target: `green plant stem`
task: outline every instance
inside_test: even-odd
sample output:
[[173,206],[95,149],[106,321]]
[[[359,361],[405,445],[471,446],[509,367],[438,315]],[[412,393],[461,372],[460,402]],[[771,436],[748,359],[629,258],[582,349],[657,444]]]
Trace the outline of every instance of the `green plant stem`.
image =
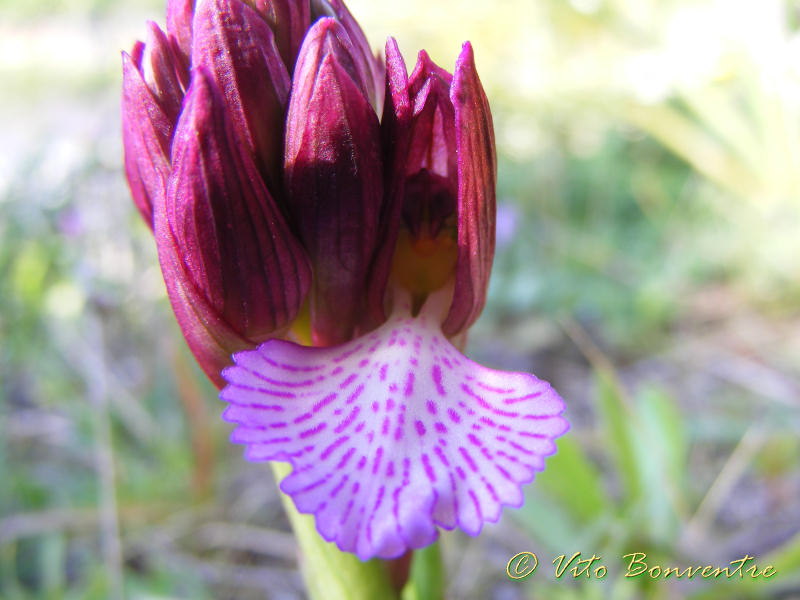
[[[290,498],[286,494],[281,494],[284,507],[293,529],[301,552],[300,564],[308,595],[311,600],[390,600],[397,597],[397,592],[393,589],[382,561],[375,559],[365,562],[361,561],[353,554],[342,552],[332,543],[326,542],[317,531],[312,516],[299,513]],[[280,481],[291,471],[290,466],[284,463],[270,463],[276,480]]]

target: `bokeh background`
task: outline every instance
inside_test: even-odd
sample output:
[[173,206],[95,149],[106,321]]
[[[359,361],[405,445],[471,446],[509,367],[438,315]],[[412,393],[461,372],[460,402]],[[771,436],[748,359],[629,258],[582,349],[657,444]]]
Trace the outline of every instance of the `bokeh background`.
[[[800,598],[800,2],[785,0],[405,0],[353,0],[348,4],[377,48],[392,34],[411,65],[420,47],[450,71],[462,42],[470,38],[494,113],[499,159],[498,249],[488,305],[470,338],[468,353],[482,363],[534,372],[551,381],[566,399],[573,428],[528,493],[528,502],[473,539],[456,532],[442,535],[447,597],[454,599]],[[162,0],[0,0],[0,598],[10,599],[302,598],[296,551],[268,467],[245,463],[220,417],[222,405],[193,362],[169,310],[150,233],[133,208],[121,168],[119,51],[144,34],[146,18],[163,22]],[[777,576],[752,582],[624,579],[622,554],[646,551],[649,563],[669,566],[722,565],[747,553],[778,569]],[[600,555],[610,571],[603,581],[552,577],[551,559],[576,552]],[[523,581],[508,580],[505,563],[523,549],[539,554],[540,570]]]

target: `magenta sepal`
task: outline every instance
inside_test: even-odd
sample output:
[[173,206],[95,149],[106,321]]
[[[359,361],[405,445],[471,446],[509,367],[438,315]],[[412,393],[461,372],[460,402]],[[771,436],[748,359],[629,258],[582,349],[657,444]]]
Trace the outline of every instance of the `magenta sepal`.
[[270,340],[255,350],[235,354],[235,365],[222,371],[227,384],[219,396],[229,404],[222,416],[236,425],[231,441],[247,445],[245,456],[252,461],[288,461],[294,469],[279,485],[292,498],[299,512],[313,514],[321,536],[365,560],[375,557],[389,559],[434,542],[439,529],[461,528],[470,535],[477,535],[485,522],[497,522],[503,506],[520,506],[523,501],[522,485],[531,481],[544,466],[545,457],[555,452],[554,439],[567,431],[563,401],[547,383],[530,374],[495,371],[472,362],[450,344],[438,324],[446,310],[447,294],[440,292],[430,297],[418,316],[411,317],[408,297],[396,301],[393,316],[377,330],[340,346],[325,348],[305,347],[281,340]]
[[455,124],[458,164],[458,254],[453,301],[443,327],[445,334],[455,336],[467,330],[479,316],[485,304],[495,247],[496,183],[497,163],[492,118],[488,102],[476,70],[471,44],[466,42],[457,60],[450,95],[455,111]]
[[363,310],[367,276],[378,234],[378,221],[383,192],[381,148],[378,117],[367,100],[366,89],[356,51],[345,29],[334,19],[324,17],[311,26],[298,57],[287,117],[284,172],[285,187],[289,200],[289,209],[301,239],[311,258],[314,274],[310,303],[313,338],[316,345],[332,345],[350,339]]
[[145,81],[169,120],[175,125],[179,116],[184,95],[184,91],[181,80],[186,77],[180,73],[184,66],[175,54],[174,47],[155,22],[147,21],[148,30],[141,61],[140,70]]
[[148,226],[153,228],[153,206],[164,198],[167,178],[170,171],[169,157],[171,140],[174,128],[174,121],[168,117],[161,105],[145,82],[140,71],[141,60],[146,53],[144,44],[137,44],[133,50],[133,57],[124,52],[122,54],[123,70],[123,89],[121,109],[122,119],[122,131],[125,171],[134,202]]
[[282,196],[282,179],[281,175],[284,119],[291,83],[289,74],[278,51],[272,29],[256,11],[241,0],[197,0],[193,27],[192,68],[204,67],[225,96],[228,113],[243,142],[247,145],[272,195],[278,198]]
[[187,65],[191,56],[192,48],[192,24],[195,0],[167,0],[166,9],[166,20],[167,34],[174,39]]
[[309,0],[246,0],[265,20],[273,30],[277,47],[289,73],[293,72],[297,56],[304,37],[310,25],[310,9]]
[[230,362],[231,353],[284,333],[290,322],[297,316],[310,284],[310,269],[305,252],[292,234],[259,175],[249,154],[239,141],[227,115],[224,99],[204,70],[196,69],[176,131],[172,157],[173,166],[165,201],[155,205],[155,237],[169,297],[186,340],[204,371],[217,385],[222,382],[219,371]]
[[312,21],[325,17],[333,18],[342,25],[355,47],[354,56],[359,64],[366,87],[367,96],[377,114],[381,114],[383,109],[384,89],[384,64],[372,51],[365,34],[342,0],[311,0],[311,9]]

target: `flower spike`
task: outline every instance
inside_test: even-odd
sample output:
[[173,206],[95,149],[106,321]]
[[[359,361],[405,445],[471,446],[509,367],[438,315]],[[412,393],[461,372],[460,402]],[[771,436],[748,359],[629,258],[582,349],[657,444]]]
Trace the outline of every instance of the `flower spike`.
[[434,542],[439,528],[458,528],[477,536],[485,522],[496,522],[503,506],[521,506],[523,499],[521,485],[530,482],[555,450],[554,439],[569,428],[561,415],[565,404],[548,384],[529,374],[494,371],[466,359],[444,336],[439,326],[449,298],[445,291],[431,295],[417,318],[411,316],[410,297],[397,300],[395,314],[377,330],[338,347],[309,348],[274,339],[254,350],[237,353],[234,358],[236,365],[222,372],[229,384],[220,395],[229,405],[223,417],[237,425],[231,441],[247,444],[247,459],[288,461],[294,469],[279,485],[301,512],[314,514],[319,532],[327,540],[365,560],[375,557],[389,559]]
[[496,154],[492,118],[468,42],[463,47],[451,76],[422,51],[410,76],[394,38],[387,41],[384,61],[373,53],[366,36],[342,0],[167,0],[167,34],[150,22],[146,39],[123,56],[123,137],[126,175],[137,207],[152,228],[171,306],[190,349],[227,404],[223,418],[236,425],[231,440],[245,445],[248,459],[289,461],[293,471],[279,484],[300,512],[313,514],[320,535],[364,559],[397,557],[435,541],[441,529],[460,528],[474,536],[505,507],[521,505],[523,484],[530,482],[555,450],[554,440],[568,429],[562,400],[547,383],[530,374],[501,372],[480,366],[461,354],[467,332],[485,304],[495,242]]

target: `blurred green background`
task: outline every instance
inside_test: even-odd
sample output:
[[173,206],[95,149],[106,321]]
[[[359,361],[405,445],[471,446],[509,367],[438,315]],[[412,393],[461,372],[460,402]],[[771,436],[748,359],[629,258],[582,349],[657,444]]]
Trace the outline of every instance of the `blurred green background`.
[[[440,0],[353,0],[348,4],[377,48],[395,34],[410,66],[422,46],[449,71],[465,39],[470,39],[494,113],[499,159],[498,249],[487,309],[471,335],[467,354],[486,364],[532,372],[551,381],[566,399],[572,429],[528,493],[528,501],[474,539],[455,532],[442,535],[447,597],[455,599],[800,598],[800,2],[784,0]],[[171,315],[149,231],[133,208],[121,169],[119,52],[144,34],[146,18],[163,22],[162,0],[0,0],[0,580],[0,599],[301,598],[295,548],[268,468],[246,463],[228,439],[216,393],[195,367]],[[649,562],[666,566],[723,565],[748,553],[779,573],[757,581],[624,578],[622,554],[646,551]],[[602,581],[552,576],[553,557],[600,554],[609,571]],[[523,550],[536,552],[541,563],[534,576],[514,582],[505,575],[508,558]]]

